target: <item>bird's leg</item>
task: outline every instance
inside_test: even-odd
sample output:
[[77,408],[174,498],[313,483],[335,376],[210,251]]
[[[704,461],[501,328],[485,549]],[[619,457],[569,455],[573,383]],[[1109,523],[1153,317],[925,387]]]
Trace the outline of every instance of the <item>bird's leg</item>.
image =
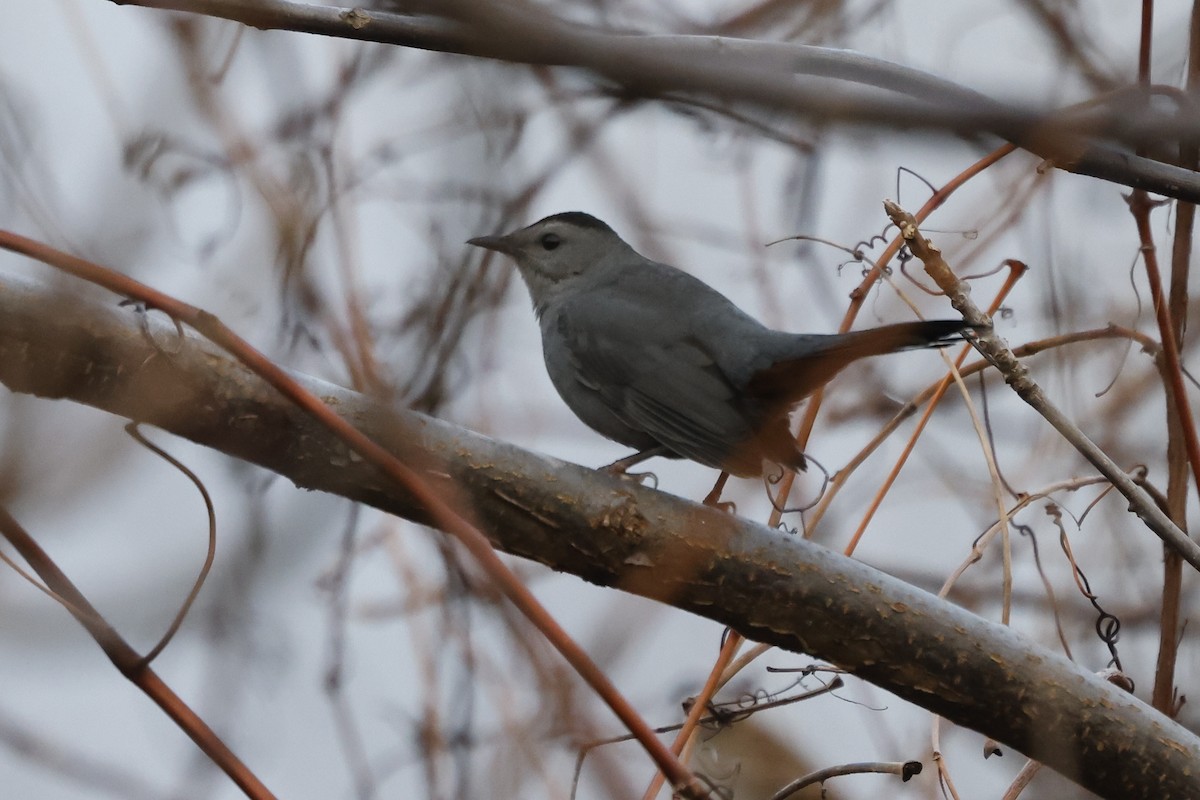
[[660,445],[645,450],[639,451],[631,455],[616,461],[602,468],[602,470],[616,476],[624,476],[628,468],[640,463],[654,456],[665,455],[670,452],[668,448]]
[[713,488],[703,500],[703,504],[724,511],[731,513],[735,512],[736,508],[735,504],[731,502],[721,502],[720,499],[725,486],[729,477],[729,473],[722,471],[719,476]]

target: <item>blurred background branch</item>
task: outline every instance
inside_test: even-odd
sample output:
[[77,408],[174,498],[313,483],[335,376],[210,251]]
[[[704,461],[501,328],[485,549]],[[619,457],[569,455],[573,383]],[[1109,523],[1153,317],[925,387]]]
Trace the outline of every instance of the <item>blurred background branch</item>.
[[671,92],[692,93],[738,106],[761,107],[815,121],[907,128],[935,128],[963,134],[994,134],[1046,159],[1049,166],[1193,202],[1200,200],[1200,177],[1189,169],[1139,155],[1136,147],[1165,148],[1200,139],[1200,110],[1189,96],[1166,91],[1175,101],[1167,112],[1152,101],[1163,92],[1130,85],[1111,91],[1108,98],[1080,108],[1030,108],[995,101],[978,92],[933,75],[851,51],[725,37],[640,35],[579,26],[526,3],[493,3],[462,0],[440,3],[393,3],[394,13],[359,7],[343,8],[268,0],[112,0],[118,3],[216,16],[256,28],[290,30],[535,65],[581,67],[625,97],[655,98]]

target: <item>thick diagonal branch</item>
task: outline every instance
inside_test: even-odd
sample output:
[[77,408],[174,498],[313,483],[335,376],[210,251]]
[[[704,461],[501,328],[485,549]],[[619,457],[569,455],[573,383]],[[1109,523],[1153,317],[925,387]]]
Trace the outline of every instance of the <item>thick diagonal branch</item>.
[[[1085,671],[1006,630],[858,562],[773,530],[576,466],[535,455],[427,417],[382,406],[366,397],[307,377],[304,382],[345,417],[427,475],[503,549],[598,583],[653,598],[735,627],[749,637],[836,662],[864,679],[1052,766],[1103,797],[1200,796],[1200,742],[1180,726]],[[180,338],[171,323],[41,288],[6,280],[0,284],[0,381],[14,391],[70,399],[151,424],[285,475],[302,487],[333,492],[418,521],[430,521],[421,506],[351,455],[346,447],[234,361],[190,337]]]

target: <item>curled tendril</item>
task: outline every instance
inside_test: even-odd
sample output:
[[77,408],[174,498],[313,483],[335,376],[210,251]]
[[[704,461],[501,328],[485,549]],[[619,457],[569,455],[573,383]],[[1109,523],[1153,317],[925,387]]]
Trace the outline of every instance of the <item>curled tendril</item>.
[[772,506],[778,514],[803,513],[816,506],[827,489],[831,480],[830,473],[820,462],[806,454],[805,457],[808,462],[815,465],[820,471],[823,477],[821,487],[816,496],[812,501],[804,505],[789,508],[780,505],[778,499],[771,493],[771,487],[777,485],[783,478],[786,473],[784,469],[780,466],[777,472],[764,472],[763,477],[766,494]]
[[1115,665],[1120,672],[1125,672],[1120,660],[1116,645],[1119,640],[1121,625],[1119,618],[1108,612],[1101,606],[1098,596],[1091,590],[1090,583],[1075,559],[1063,521],[1061,509],[1057,504],[1048,504],[1046,511],[1059,531],[1059,543],[1072,569],[1078,589],[1093,606],[1097,613],[1095,628],[1098,637],[1106,646],[1110,653],[1110,665]]
[[[148,312],[156,309],[149,307],[143,302],[131,299],[124,299],[117,306],[122,307],[132,307],[137,317],[140,332],[149,344],[157,351],[164,355],[171,356],[179,354],[186,338],[182,323],[174,317],[169,316],[176,330],[177,336],[176,345],[173,350],[169,350],[156,340],[149,328],[148,321]],[[137,435],[131,433],[136,440]]]

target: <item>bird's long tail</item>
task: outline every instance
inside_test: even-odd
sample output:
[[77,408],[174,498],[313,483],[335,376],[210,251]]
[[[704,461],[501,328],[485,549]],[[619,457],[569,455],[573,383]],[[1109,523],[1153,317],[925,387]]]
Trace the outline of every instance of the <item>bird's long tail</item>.
[[824,337],[820,344],[804,355],[779,361],[754,375],[747,386],[748,392],[769,404],[792,405],[822,386],[847,365],[859,359],[909,349],[946,346],[962,339],[964,331],[973,327],[962,320],[937,320],[899,323],[871,329]]
[[840,335],[831,345],[827,353],[845,358],[847,363],[861,358],[908,349],[945,346],[961,340],[963,332],[973,327],[961,320],[936,320],[899,323],[861,331],[855,331]]

